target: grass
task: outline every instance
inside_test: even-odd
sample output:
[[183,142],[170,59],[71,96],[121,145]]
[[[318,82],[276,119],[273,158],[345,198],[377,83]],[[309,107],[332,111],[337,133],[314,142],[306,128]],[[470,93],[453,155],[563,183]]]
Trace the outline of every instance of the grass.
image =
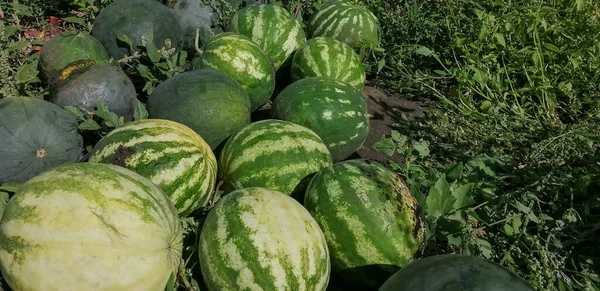
[[[449,253],[471,254],[495,261],[518,273],[538,290],[600,290],[600,195],[600,154],[598,150],[600,135],[600,4],[583,0],[470,1],[462,0],[392,1],[360,0],[380,18],[383,34],[382,50],[372,52],[368,59],[370,83],[412,100],[427,101],[431,110],[415,121],[398,120],[393,132],[378,143],[377,149],[385,154],[403,156],[403,164],[390,162],[390,166],[406,179],[426,212],[428,224],[428,247],[422,255]],[[42,98],[47,92],[37,75],[37,54],[45,36],[69,28],[89,30],[94,16],[108,0],[77,0],[69,10],[45,1],[13,1],[0,4],[3,14],[0,27],[0,96],[30,96]],[[142,98],[160,82],[182,70],[182,64],[166,51],[146,53],[120,62],[140,80],[139,89]],[[119,124],[116,117],[100,110],[102,118],[90,121],[80,116],[82,129],[92,131],[97,138]],[[323,1],[283,1],[291,11],[299,11],[299,16],[307,20]],[[186,285],[197,285],[191,274],[198,275],[198,268],[190,261],[185,278],[190,280]],[[197,221],[186,221],[188,240],[193,241]],[[0,197],[11,191],[7,187]]]

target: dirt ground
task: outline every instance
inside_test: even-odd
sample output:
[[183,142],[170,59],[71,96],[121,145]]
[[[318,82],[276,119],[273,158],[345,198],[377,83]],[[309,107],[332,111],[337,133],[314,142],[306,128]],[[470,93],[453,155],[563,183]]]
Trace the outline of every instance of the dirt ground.
[[[379,141],[384,135],[389,135],[395,123],[400,120],[403,113],[409,120],[421,116],[427,108],[423,104],[415,103],[387,93],[380,89],[372,86],[365,86],[362,93],[367,102],[368,112],[371,116],[370,123],[370,133],[362,148],[348,158],[359,158],[375,160],[386,164],[390,159],[397,163],[401,163],[401,158],[397,155],[390,158],[385,155],[374,150],[373,145]],[[252,120],[257,121],[271,118],[270,113],[271,101],[253,114]]]
[[390,158],[385,155],[374,150],[373,145],[379,141],[384,135],[389,135],[395,123],[402,118],[401,115],[403,114],[410,120],[422,116],[426,108],[423,104],[417,103],[403,99],[401,97],[387,94],[378,88],[370,86],[364,86],[363,95],[367,99],[368,111],[371,116],[370,123],[370,132],[368,137],[363,146],[353,157],[376,160],[385,164],[390,159],[397,163],[401,162],[400,157],[396,155]]

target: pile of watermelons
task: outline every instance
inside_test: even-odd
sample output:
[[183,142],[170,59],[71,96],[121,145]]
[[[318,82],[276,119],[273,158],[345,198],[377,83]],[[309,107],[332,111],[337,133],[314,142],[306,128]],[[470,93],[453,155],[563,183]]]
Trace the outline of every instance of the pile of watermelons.
[[[305,23],[278,4],[254,4],[238,8],[225,30],[206,37],[206,27],[192,26],[194,13],[181,14],[189,1],[183,0],[173,10],[154,0],[116,0],[97,15],[90,34],[74,30],[56,36],[46,43],[38,64],[51,93],[45,98],[0,98],[0,183],[23,183],[6,205],[0,225],[0,268],[11,290],[163,290],[186,275],[184,250],[195,249],[201,275],[194,279],[214,290],[532,290],[525,282],[509,271],[483,259],[459,255],[442,255],[416,259],[424,248],[425,226],[418,201],[398,174],[373,161],[349,157],[360,148],[370,132],[366,101],[360,92],[365,84],[365,69],[357,51],[377,47],[380,38],[378,20],[366,7],[346,1],[328,1]],[[119,60],[156,52],[158,48],[191,51],[188,69],[160,83],[141,103],[141,94]],[[124,121],[86,151],[78,120],[64,108],[76,108],[89,117],[99,105]],[[184,240],[182,218],[204,216],[196,240]],[[136,108],[145,102],[147,119],[134,119]],[[255,119],[256,112],[270,107],[268,118]]]

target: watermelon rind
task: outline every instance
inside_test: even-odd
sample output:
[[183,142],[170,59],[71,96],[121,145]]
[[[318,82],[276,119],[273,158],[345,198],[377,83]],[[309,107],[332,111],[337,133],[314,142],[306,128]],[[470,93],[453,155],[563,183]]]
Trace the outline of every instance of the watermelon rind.
[[424,218],[420,206],[407,185],[398,175],[377,162],[364,159],[355,159],[337,163],[318,172],[311,180],[307,188],[303,205],[316,220],[326,236],[332,260],[332,271],[337,273],[347,282],[361,287],[361,290],[376,290],[388,278],[401,268],[412,262],[415,255],[424,248],[425,230]]
[[210,211],[203,225],[198,246],[200,265],[205,283],[209,290],[242,290],[325,291],[328,284],[331,269],[329,253],[324,235],[316,222],[300,203],[283,193],[263,188],[253,187],[234,191],[220,199]]
[[109,163],[125,167],[147,178],[158,186],[168,195],[182,217],[186,217],[194,211],[207,206],[212,196],[216,182],[217,168],[216,158],[210,147],[198,134],[188,127],[182,124],[167,120],[146,119],[128,123],[111,131],[96,144],[90,154],[88,162]]
[[127,169],[115,165],[95,163],[75,163],[54,168],[34,177],[21,186],[7,204],[0,225],[0,267],[3,277],[12,290],[33,290],[56,291],[72,290],[91,291],[136,290],[163,291],[171,274],[176,273],[182,260],[182,229],[175,207],[162,190],[145,178]]
[[292,59],[291,70],[292,79],[295,81],[308,77],[326,77],[350,84],[358,90],[362,91],[366,81],[366,75],[365,68],[358,54],[348,45],[338,40],[327,37],[316,37],[308,40],[296,51]]
[[334,162],[341,161],[355,152],[362,146],[369,134],[369,120],[366,100],[358,90],[348,84],[328,78],[318,77],[308,77],[293,83],[278,94],[273,103],[272,108],[273,117],[295,123],[309,128],[319,135],[327,146],[332,155]]

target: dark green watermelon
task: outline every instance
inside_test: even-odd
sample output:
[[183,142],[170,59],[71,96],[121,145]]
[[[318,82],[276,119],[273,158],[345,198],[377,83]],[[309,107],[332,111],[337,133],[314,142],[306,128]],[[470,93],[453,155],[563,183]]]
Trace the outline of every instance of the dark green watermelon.
[[125,120],[132,121],[136,103],[136,91],[132,82],[122,69],[118,66],[109,63],[101,62],[82,61],[73,63],[62,70],[53,78],[50,92],[48,100],[62,108],[65,106],[73,106],[88,111],[92,111],[96,107],[98,102],[102,101],[108,106],[109,110],[115,113],[119,116],[123,116]]
[[321,77],[308,77],[299,80],[285,88],[274,100],[272,111],[274,118],[285,120],[299,124],[311,129],[320,136],[330,151],[335,162],[345,159],[362,146],[369,133],[369,122],[366,101],[359,91],[347,84],[333,79]]
[[78,162],[83,149],[83,138],[77,133],[78,124],[75,118],[58,106],[41,99],[26,97],[8,97],[0,100],[0,184],[8,182],[24,182],[46,170],[65,164]]
[[84,32],[76,31],[69,31],[53,36],[50,40],[44,44],[39,61],[39,68],[42,75],[46,79],[53,75],[71,63],[84,60],[104,61],[108,61],[110,57],[105,49],[99,41],[92,36]]
[[379,291],[412,291],[416,290],[423,291],[533,291],[533,288],[526,282],[511,271],[493,262],[481,258],[465,255],[452,254],[448,255],[439,255],[427,257],[413,262],[397,272],[393,275],[380,287]]
[[211,70],[194,70],[182,73],[168,79],[159,85],[148,98],[147,107],[150,118],[172,120],[183,124],[191,128],[199,134],[214,150],[227,138],[236,131],[249,124],[251,120],[251,107],[250,100],[246,91],[238,82],[223,73]]
[[165,42],[168,38],[171,43],[171,47],[180,47],[182,36],[182,31],[179,23],[172,11],[158,1],[152,0],[117,0],[106,7],[100,12],[94,21],[91,34],[103,44],[110,56],[116,59],[121,58],[129,53],[125,45],[117,39],[117,35],[122,34],[126,35],[131,39],[134,50],[138,50],[138,46],[143,46],[148,42],[152,42],[156,48],[166,47]]

